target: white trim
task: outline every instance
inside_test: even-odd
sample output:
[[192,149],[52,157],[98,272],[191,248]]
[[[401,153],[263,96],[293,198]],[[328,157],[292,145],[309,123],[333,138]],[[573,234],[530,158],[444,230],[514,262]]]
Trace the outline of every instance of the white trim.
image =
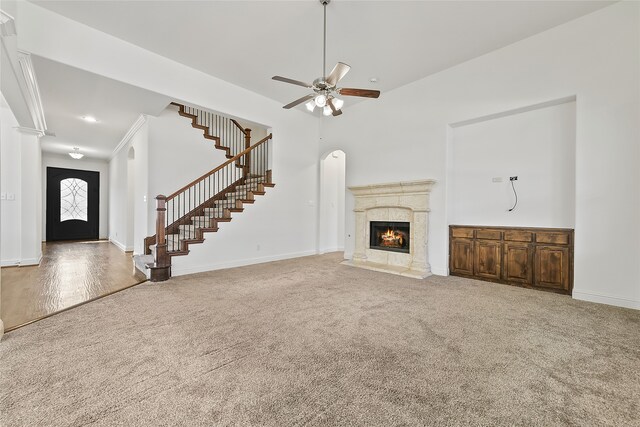
[[1,10],[0,11],[0,36],[4,37],[9,36],[14,36],[17,34],[15,25],[15,21],[14,17]]
[[3,260],[0,262],[0,266],[4,267],[13,266],[19,266],[20,262],[18,259],[9,259],[7,260]]
[[123,147],[126,146],[131,139],[147,120],[147,116],[144,114],[140,114],[136,120],[131,126],[127,132],[112,152],[108,160],[112,160]]
[[317,252],[319,253],[317,254],[322,254],[334,252],[344,251],[344,247],[340,247],[336,246],[334,247],[329,247],[323,248]]
[[18,60],[24,81],[23,95],[32,118],[35,128],[43,133],[47,128],[44,110],[41,98],[34,67],[29,53],[19,50],[17,53]]
[[572,294],[573,299],[592,302],[627,308],[633,309],[640,310],[640,301],[606,295],[597,293],[576,291],[574,290]]
[[243,266],[270,262],[288,259],[297,258],[314,255],[318,254],[314,250],[300,252],[255,258],[251,258],[242,260],[219,263],[201,264],[201,265],[186,267],[180,267],[173,265],[171,269],[172,271],[172,276],[178,276],[216,270]]
[[109,238],[109,242],[113,244],[117,247],[124,252],[131,252],[133,251],[133,247],[128,247],[116,240],[111,238]]
[[433,275],[442,276],[449,276],[449,273],[447,269],[432,268],[434,267],[432,265],[431,271]]
[[26,134],[34,135],[38,137],[41,137],[45,135],[45,132],[41,130],[27,127],[15,127],[16,130],[21,133]]
[[28,266],[39,265],[41,261],[43,256],[42,257],[42,253],[38,258],[30,258],[21,260],[19,264],[21,266]]

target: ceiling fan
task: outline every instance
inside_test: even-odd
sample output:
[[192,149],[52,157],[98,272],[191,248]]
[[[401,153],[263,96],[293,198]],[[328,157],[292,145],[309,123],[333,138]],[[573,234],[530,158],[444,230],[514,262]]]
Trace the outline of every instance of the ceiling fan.
[[298,99],[282,107],[288,109],[306,102],[306,106],[309,111],[313,111],[317,107],[322,108],[325,116],[331,115],[336,116],[342,114],[341,108],[344,102],[335,95],[354,96],[372,98],[378,98],[381,91],[375,90],[348,88],[338,88],[337,83],[350,71],[350,66],[342,62],[338,62],[329,75],[325,75],[326,69],[326,6],[332,0],[319,0],[323,6],[324,12],[323,66],[322,72],[323,76],[315,79],[312,84],[279,76],[273,76],[271,79],[300,86],[313,90],[314,93],[309,94]]

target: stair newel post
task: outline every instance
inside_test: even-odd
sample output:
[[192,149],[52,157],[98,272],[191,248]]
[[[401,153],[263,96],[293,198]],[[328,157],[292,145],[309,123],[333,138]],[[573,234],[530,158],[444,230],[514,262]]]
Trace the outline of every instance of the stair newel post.
[[167,253],[166,230],[165,221],[166,223],[166,205],[167,197],[163,195],[156,196],[157,206],[156,234],[157,238],[155,259],[155,263],[151,270],[151,281],[161,281],[168,280],[170,276],[170,261]]
[[[249,178],[250,170],[250,163],[251,159],[250,152],[245,155],[245,161],[243,169],[243,177],[248,178]],[[244,128],[245,142],[245,150],[251,147],[251,129],[247,128],[245,130]]]

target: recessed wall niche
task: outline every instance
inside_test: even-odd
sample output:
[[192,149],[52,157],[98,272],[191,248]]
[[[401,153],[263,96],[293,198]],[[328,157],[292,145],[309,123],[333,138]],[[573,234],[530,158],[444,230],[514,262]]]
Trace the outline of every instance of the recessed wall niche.
[[[448,223],[463,225],[553,227],[573,228],[575,221],[575,201],[576,103],[573,97],[453,124],[449,148],[450,164],[448,194]],[[517,196],[517,205],[513,211],[509,211],[516,203],[516,198],[510,176],[517,176],[518,180],[513,182]]]

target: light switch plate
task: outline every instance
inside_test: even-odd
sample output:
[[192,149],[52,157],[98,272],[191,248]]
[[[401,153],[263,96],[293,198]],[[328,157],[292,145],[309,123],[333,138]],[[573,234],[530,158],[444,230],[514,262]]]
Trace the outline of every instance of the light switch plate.
[[0,192],[0,200],[6,200],[6,193],[2,192],[1,194]]
[[13,201],[14,199],[15,201],[15,194],[13,193],[7,193],[7,200]]
[[495,177],[491,179],[493,183],[498,183],[503,182],[503,178],[501,177]]

